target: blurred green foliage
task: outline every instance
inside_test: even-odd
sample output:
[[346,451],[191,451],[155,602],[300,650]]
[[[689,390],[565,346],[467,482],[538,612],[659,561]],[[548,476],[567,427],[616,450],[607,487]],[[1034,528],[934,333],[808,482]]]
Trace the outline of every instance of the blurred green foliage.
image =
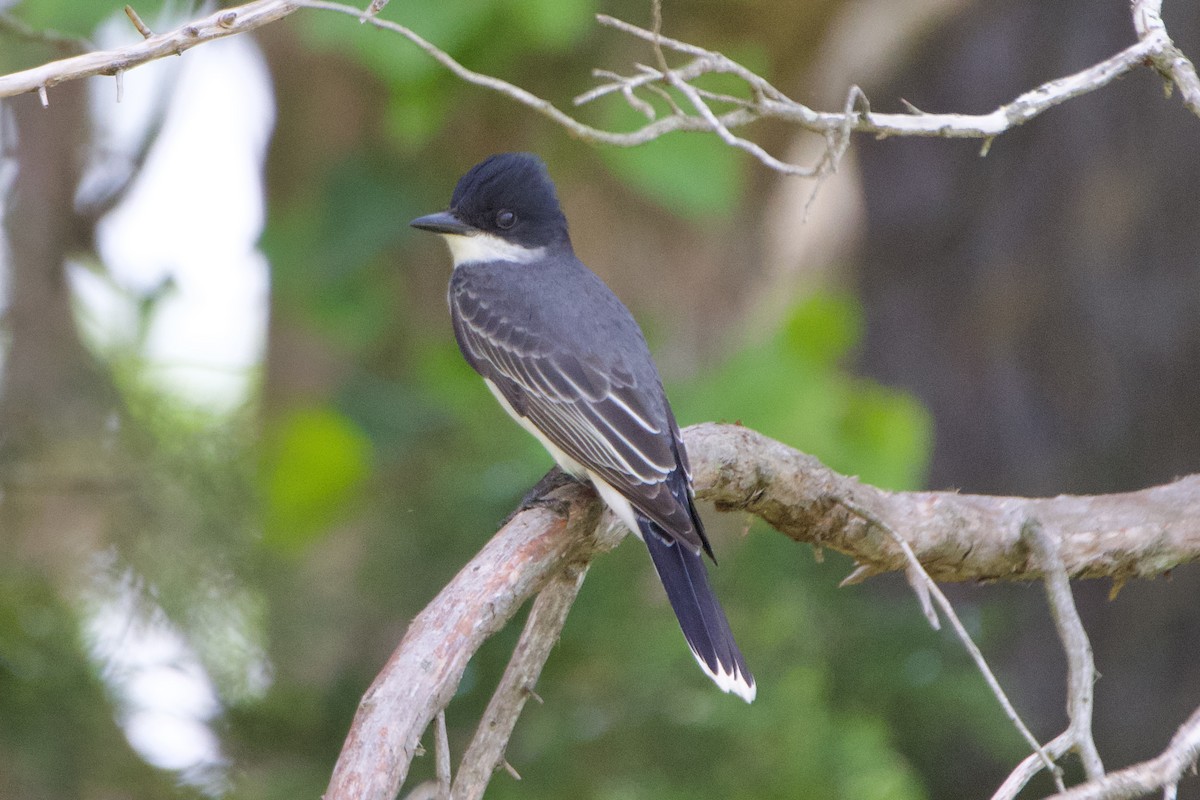
[[265,499],[264,541],[269,545],[285,549],[294,549],[323,534],[333,522],[350,514],[348,508],[370,469],[371,444],[364,434],[344,416],[329,408],[314,408],[295,411],[275,423],[270,441],[264,446],[263,480]]
[[681,394],[677,403],[684,419],[736,421],[819,457],[829,466],[885,488],[906,489],[920,487],[932,442],[932,421],[912,396],[854,377],[840,366],[862,335],[863,322],[857,301],[846,295],[815,294],[802,301],[773,338],[734,356],[713,375],[706,375]]

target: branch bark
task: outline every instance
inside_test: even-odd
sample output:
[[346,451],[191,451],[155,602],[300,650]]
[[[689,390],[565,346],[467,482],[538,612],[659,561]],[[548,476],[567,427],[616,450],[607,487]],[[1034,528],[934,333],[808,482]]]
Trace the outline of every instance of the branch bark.
[[940,492],[888,492],[832,471],[813,458],[746,428],[706,423],[689,428],[686,434],[698,495],[715,502],[721,510],[748,510],[794,540],[831,548],[852,556],[860,566],[853,583],[877,573],[905,570],[904,555],[887,534],[877,530],[840,504],[839,497],[869,511],[902,535],[930,576],[939,581],[1030,580],[1043,575],[1020,533],[1027,520],[1037,520],[1058,547],[1067,575],[1077,578],[1110,578],[1151,577],[1200,558],[1200,475],[1189,476],[1169,484],[1133,492],[1107,495],[1045,498],[1000,497]]
[[[1200,558],[1200,476],[1191,476],[1167,485],[1124,494],[1036,499],[963,495],[950,492],[886,492],[830,470],[815,459],[744,427],[707,423],[684,431],[698,495],[716,502],[719,508],[751,512],[795,540],[848,553],[861,565],[856,577],[907,569],[903,551],[879,522],[898,533],[931,575],[942,580],[1031,579],[1042,575],[1045,556],[1021,535],[1033,519],[1048,541],[1056,544],[1063,571],[1051,560],[1053,574],[1121,579],[1153,575]],[[471,655],[529,599],[564,569],[581,570],[596,554],[612,547],[621,534],[589,488],[574,484],[555,489],[535,507],[519,512],[420,614],[361,703],[325,800],[390,800],[397,794],[425,728],[451,697]],[[1080,742],[1065,733],[1045,749],[1055,758]]]

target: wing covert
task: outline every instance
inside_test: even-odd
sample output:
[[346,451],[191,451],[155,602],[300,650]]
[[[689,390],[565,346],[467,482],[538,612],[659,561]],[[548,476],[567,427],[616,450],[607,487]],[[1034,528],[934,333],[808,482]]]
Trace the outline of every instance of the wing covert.
[[582,465],[598,475],[654,521],[698,549],[704,540],[692,511],[685,455],[655,372],[650,386],[638,382],[636,372],[610,357],[577,354],[558,345],[551,332],[535,332],[497,310],[471,292],[469,286],[451,284],[450,302],[456,337],[465,356],[475,370],[494,384],[517,413],[528,418],[549,440]]

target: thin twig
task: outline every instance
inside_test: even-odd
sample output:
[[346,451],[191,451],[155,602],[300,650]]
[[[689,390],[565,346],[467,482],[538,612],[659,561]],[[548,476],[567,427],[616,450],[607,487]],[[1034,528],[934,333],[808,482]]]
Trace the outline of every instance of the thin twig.
[[435,721],[435,770],[437,778],[437,800],[449,800],[452,782],[451,773],[451,760],[445,714],[445,709],[438,712]]
[[569,568],[551,580],[539,595],[534,604],[510,662],[477,727],[476,732],[461,761],[451,796],[452,800],[477,800],[482,797],[492,776],[505,760],[504,754],[518,718],[527,700],[534,696],[533,689],[552,648],[558,640],[569,611],[574,602],[587,571],[585,566]]
[[1049,605],[1067,659],[1067,708],[1070,732],[1074,740],[1074,748],[1079,752],[1088,781],[1101,778],[1105,773],[1092,733],[1093,693],[1096,676],[1092,648],[1073,599],[1069,578],[1059,552],[1058,543],[1050,537],[1036,519],[1030,519],[1022,529],[1022,536],[1030,545],[1035,560],[1041,567]]
[[1021,719],[978,648],[961,622],[949,601],[925,570],[907,542],[887,523],[877,515],[845,496],[838,498],[838,503],[866,522],[887,533],[900,549],[908,563],[907,573],[911,581],[919,582],[935,600],[963,645],[971,656],[1010,721],[1052,774],[1059,789],[1063,789],[1061,770]]
[[[1035,752],[1026,756],[1010,774],[992,796],[990,800],[1014,800],[1029,781],[1044,769],[1044,763],[1040,754]],[[1073,748],[1074,738],[1070,731],[1066,731],[1044,745],[1045,752],[1056,762]]]
[[[1066,655],[1067,665],[1067,698],[1068,728],[1044,747],[1055,761],[1071,750],[1079,752],[1088,781],[1103,777],[1104,770],[1092,733],[1093,690],[1096,674],[1091,646],[1074,603],[1068,575],[1059,552],[1059,544],[1044,529],[1040,521],[1031,517],[1021,526],[1021,535],[1043,575],[1050,610]],[[993,795],[991,800],[1013,800],[1028,783],[1045,766],[1035,753],[1019,763]]]
[[136,11],[131,5],[124,5],[124,11],[128,18],[144,39],[149,39],[153,37],[153,31],[145,24]]
[[686,97],[700,116],[707,122],[711,130],[728,145],[743,150],[756,158],[765,165],[783,174],[805,177],[814,177],[819,173],[816,168],[803,166],[783,161],[773,156],[758,144],[733,134],[711,109],[695,88],[689,83],[681,79],[673,71],[666,71],[665,76],[669,83]]

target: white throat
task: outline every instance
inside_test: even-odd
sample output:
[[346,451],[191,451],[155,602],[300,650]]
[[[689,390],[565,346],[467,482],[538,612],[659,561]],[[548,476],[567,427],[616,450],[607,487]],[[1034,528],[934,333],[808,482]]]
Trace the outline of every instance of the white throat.
[[494,261],[502,261],[522,263],[529,263],[542,257],[546,251],[545,247],[528,248],[505,240],[495,235],[481,232],[470,234],[442,234],[449,248],[455,267],[465,264]]

